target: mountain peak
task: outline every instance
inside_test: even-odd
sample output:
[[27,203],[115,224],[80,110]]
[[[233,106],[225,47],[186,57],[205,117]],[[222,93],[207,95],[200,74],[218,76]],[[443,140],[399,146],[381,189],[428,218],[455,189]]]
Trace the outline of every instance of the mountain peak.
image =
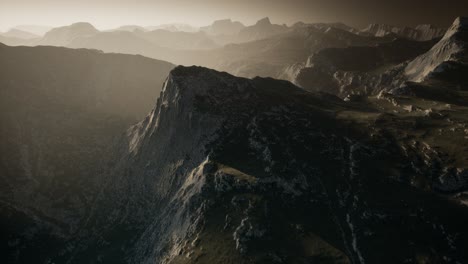
[[47,32],[44,37],[40,40],[39,44],[42,45],[63,46],[67,46],[74,40],[78,38],[83,37],[90,36],[98,33],[99,32],[94,26],[89,23],[85,22],[77,22],[79,23],[74,23],[68,26],[54,28]]
[[269,17],[264,17],[266,18],[263,18],[258,21],[257,21],[256,25],[271,25],[271,21],[270,21]]
[[71,28],[87,30],[94,30],[92,31],[96,30],[97,32],[97,29],[91,24],[87,22],[78,22],[71,24],[70,27]]
[[210,25],[205,27],[200,28],[201,31],[204,31],[210,34],[215,35],[231,35],[238,34],[240,30],[241,30],[245,27],[242,23],[238,21],[234,21],[229,18],[228,19],[224,19],[216,20]]
[[411,81],[420,82],[446,72],[452,70],[454,64],[466,64],[466,60],[467,56],[466,51],[466,46],[468,42],[468,18],[458,17],[447,31],[443,38],[426,53],[418,57],[407,65],[405,72]]
[[455,35],[456,35],[460,32],[464,31],[468,31],[468,18],[466,17],[459,17],[455,19],[455,20],[448,30],[444,36],[444,39],[446,39],[450,38]]
[[468,27],[468,17],[457,17],[454,22],[453,25],[456,25],[464,27]]
[[228,23],[232,23],[232,20],[229,18],[225,19],[222,19],[216,20],[211,24],[219,24]]
[[[241,80],[244,78],[234,78],[234,76],[224,72],[219,72],[208,68],[197,66],[176,66],[170,73],[168,78],[168,82],[176,85],[178,89],[182,90],[189,89],[193,92],[199,94],[205,94],[209,86],[216,83],[223,82],[227,80],[234,82],[236,80]],[[166,85],[165,88],[169,88],[170,85]]]

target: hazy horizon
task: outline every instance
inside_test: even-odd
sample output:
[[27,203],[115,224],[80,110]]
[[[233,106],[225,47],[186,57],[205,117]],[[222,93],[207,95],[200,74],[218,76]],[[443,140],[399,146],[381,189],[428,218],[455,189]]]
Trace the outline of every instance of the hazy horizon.
[[452,0],[447,2],[414,0],[410,2],[401,0],[384,2],[367,0],[351,0],[346,2],[334,0],[299,0],[283,1],[279,0],[229,1],[202,0],[198,1],[176,0],[172,1],[162,0],[151,1],[147,0],[120,0],[112,1],[108,0],[94,1],[90,0],[72,1],[45,0],[40,2],[29,0],[2,0],[0,11],[0,31],[4,31],[19,25],[37,25],[55,27],[68,25],[77,22],[89,22],[99,29],[104,30],[126,25],[155,26],[162,24],[181,23],[187,24],[197,27],[208,25],[216,20],[229,18],[235,21],[239,21],[246,25],[250,25],[264,17],[269,17],[272,23],[290,25],[299,21],[311,23],[318,22],[341,22],[357,28],[362,28],[371,23],[383,23],[401,26],[414,26],[418,24],[432,24],[438,26],[447,26],[458,16],[468,15],[468,5],[463,1]]

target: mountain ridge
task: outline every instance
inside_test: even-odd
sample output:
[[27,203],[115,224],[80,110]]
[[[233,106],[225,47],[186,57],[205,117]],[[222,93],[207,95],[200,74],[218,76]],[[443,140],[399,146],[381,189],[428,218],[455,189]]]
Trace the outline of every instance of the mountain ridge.
[[[99,244],[82,233],[81,248],[73,257],[73,262],[88,262],[94,260],[89,252],[99,248],[99,252],[113,252],[100,257],[103,262],[124,259],[131,263],[213,263],[226,262],[239,263],[292,262],[324,259],[332,263],[369,262],[377,261],[391,263],[417,259],[418,253],[436,261],[448,258],[454,261],[464,261],[463,248],[467,241],[465,236],[453,236],[457,232],[468,232],[458,228],[468,216],[464,207],[439,196],[436,191],[414,186],[397,173],[399,167],[407,168],[407,177],[418,171],[409,167],[411,148],[404,154],[386,129],[386,122],[401,122],[382,115],[375,122],[354,124],[348,119],[339,117],[345,113],[372,113],[371,107],[348,103],[333,96],[307,92],[287,82],[266,78],[245,79],[201,67],[178,66],[171,71],[154,109],[141,123],[129,129],[119,148],[121,155],[117,166],[110,171],[112,182],[105,190],[96,210],[96,228],[97,236],[107,243]],[[130,229],[119,242],[107,244],[112,234]],[[431,224],[442,225],[443,229],[433,228]],[[426,166],[416,163],[418,170]],[[450,241],[438,238],[449,237]]]
[[420,82],[439,73],[444,73],[446,69],[450,70],[452,63],[466,65],[468,64],[468,18],[458,17],[453,23],[442,39],[430,50],[427,53],[420,56],[413,61],[409,63],[405,69],[405,73],[411,81]]

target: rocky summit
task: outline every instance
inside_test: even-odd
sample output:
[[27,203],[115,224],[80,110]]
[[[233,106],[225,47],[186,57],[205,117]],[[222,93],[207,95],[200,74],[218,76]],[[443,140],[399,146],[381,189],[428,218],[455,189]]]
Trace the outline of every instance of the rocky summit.
[[[459,168],[447,169],[447,173],[455,173],[445,179],[434,177],[426,170],[434,163],[434,174],[437,167],[435,159],[443,150],[415,136],[397,137],[400,133],[418,133],[404,124],[419,120],[421,126],[433,118],[415,114],[391,115],[373,107],[371,103],[360,105],[344,102],[333,96],[310,93],[287,82],[261,78],[245,79],[199,67],[176,67],[169,75],[155,107],[143,121],[130,128],[118,147],[118,163],[109,169],[105,187],[96,203],[88,223],[54,261],[91,262],[99,260],[108,263],[309,263],[406,263],[422,258],[437,262],[450,261],[466,262],[467,229],[463,227],[468,215],[462,200],[456,196],[468,187],[466,173]],[[404,99],[386,97],[383,101]]]

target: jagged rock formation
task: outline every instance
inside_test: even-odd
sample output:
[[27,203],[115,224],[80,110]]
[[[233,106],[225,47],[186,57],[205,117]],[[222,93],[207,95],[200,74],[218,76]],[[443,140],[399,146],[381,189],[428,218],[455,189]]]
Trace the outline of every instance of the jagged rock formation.
[[405,74],[410,81],[421,82],[427,79],[434,78],[443,78],[444,74],[456,72],[455,76],[446,76],[446,79],[454,79],[457,84],[464,84],[468,83],[468,78],[465,73],[468,68],[468,18],[458,17],[440,41],[430,50],[426,53],[420,56],[413,61],[409,63],[405,70]]
[[352,46],[371,46],[379,43],[391,41],[391,39],[362,36],[354,34],[342,29],[331,27],[323,28],[319,28],[314,25],[305,25],[301,26],[297,26],[287,32],[265,39],[246,43],[226,45],[218,54],[214,53],[214,58],[218,58],[214,63],[208,66],[215,69],[226,71],[232,74],[249,78],[257,76],[266,77],[280,78],[292,81],[301,65],[305,65],[308,57],[317,52],[323,49],[330,48],[342,48]]
[[130,126],[146,115],[152,108],[165,78],[174,65],[169,63],[132,55],[110,54],[89,50],[75,50],[53,47],[10,47],[0,44],[0,205],[1,233],[0,246],[3,260],[7,263],[43,263],[84,225],[93,203],[102,187],[102,170],[111,158],[110,145]]
[[[341,49],[325,49],[311,56],[303,68],[293,74],[295,83],[308,90],[316,90],[331,93],[344,98],[355,95],[362,95],[377,94],[382,91],[397,93],[412,93],[422,97],[435,98],[436,94],[440,97],[444,92],[436,90],[451,88],[457,90],[465,90],[468,80],[465,73],[468,69],[467,45],[468,41],[467,34],[467,24],[465,18],[457,18],[451,27],[441,40],[435,40],[423,42],[398,39],[392,42],[380,44],[374,47],[352,47]],[[444,100],[461,102],[456,95],[445,92]],[[422,86],[431,86],[425,93]],[[421,83],[422,85],[416,85],[412,83]]]
[[444,35],[447,29],[443,28],[438,28],[428,24],[420,25],[414,28],[408,27],[398,27],[389,25],[381,24],[371,24],[366,28],[361,31],[361,33],[365,33],[380,37],[391,35],[395,35],[403,38],[420,41],[426,41],[438,38]]
[[203,27],[199,29],[207,33],[207,34],[214,35],[235,35],[239,33],[245,26],[241,23],[237,21],[233,21],[230,19],[225,19],[221,20],[217,20],[215,21],[209,26]]
[[258,21],[255,25],[254,25],[243,28],[239,33],[237,37],[239,42],[245,42],[267,38],[287,31],[288,27],[284,25],[277,25],[271,23],[268,17],[266,17]]
[[61,46],[66,47],[76,39],[91,36],[100,32],[94,27],[90,23],[81,22],[79,23],[75,23],[69,26],[59,27],[60,28],[55,28],[46,33],[42,39],[36,45],[40,45]]
[[389,87],[398,87],[405,82],[406,78],[402,77],[401,71],[404,66],[399,65],[408,61],[429,50],[436,42],[430,41],[423,42],[398,39],[391,42],[379,44],[375,46],[358,46],[343,48],[334,48],[324,49],[311,56],[304,68],[297,73],[294,80],[295,83],[307,90],[327,92],[344,98],[349,95],[358,94],[364,95],[371,94],[376,94]]
[[[154,109],[142,122],[128,130],[126,138],[119,145],[118,164],[109,171],[107,185],[95,206],[88,225],[55,261],[77,263],[98,261],[110,263],[303,263],[314,261],[333,263],[393,263],[414,262],[421,258],[434,262],[466,262],[467,230],[464,224],[468,218],[466,207],[435,194],[440,186],[436,178],[427,178],[427,169],[438,175],[437,167],[428,168],[429,158],[437,156],[429,143],[421,145],[417,137],[408,137],[415,145],[400,144],[402,131],[407,131],[409,114],[403,117],[382,115],[371,106],[346,103],[336,97],[309,93],[287,82],[260,78],[244,79],[198,67],[177,67],[170,74]],[[390,96],[375,105],[383,105]]]

